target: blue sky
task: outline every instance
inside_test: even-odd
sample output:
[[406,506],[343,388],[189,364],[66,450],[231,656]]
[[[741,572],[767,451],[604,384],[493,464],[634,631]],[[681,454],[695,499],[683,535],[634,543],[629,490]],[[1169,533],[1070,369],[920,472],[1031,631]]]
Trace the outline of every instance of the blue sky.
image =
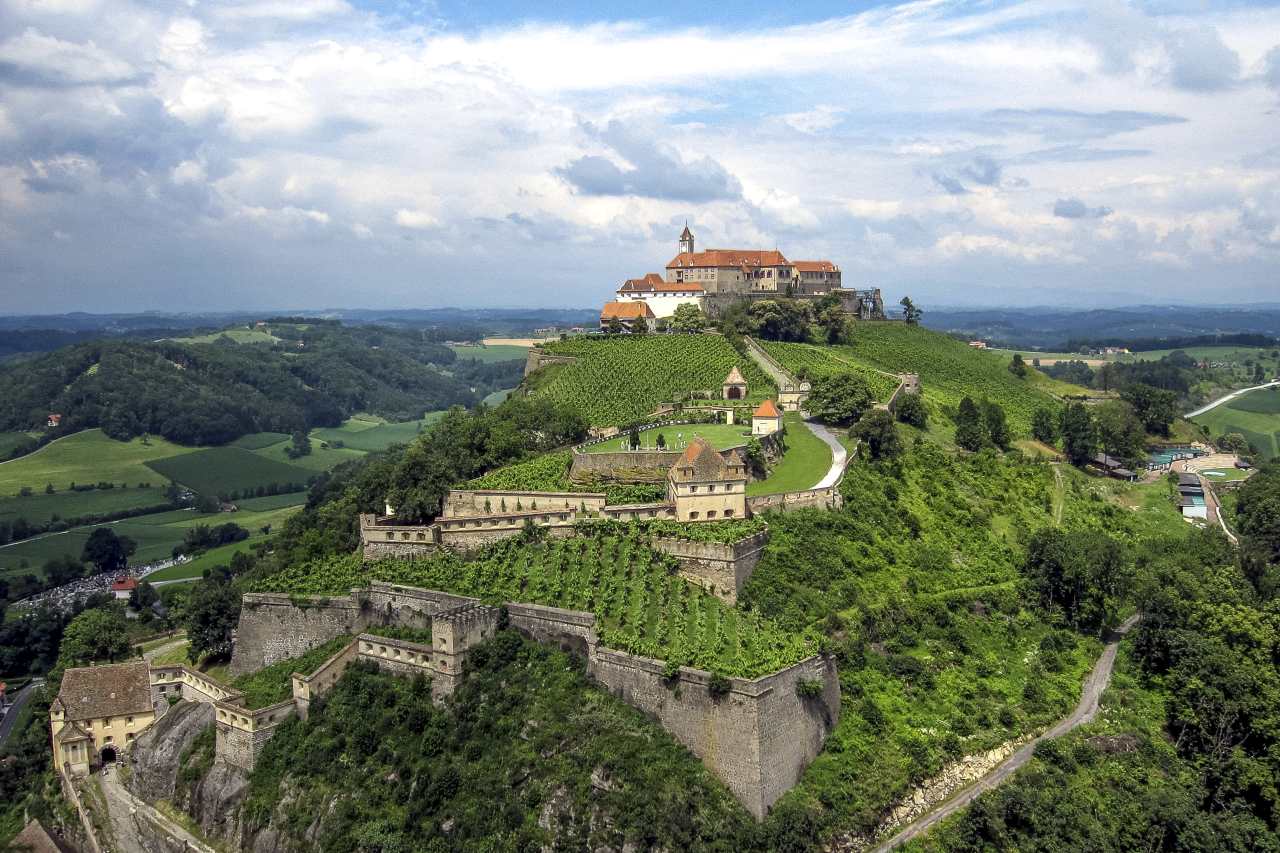
[[829,258],[842,266],[848,286],[881,286],[892,301],[907,293],[923,305],[1045,304],[1090,306],[1152,301],[1230,303],[1276,299],[1280,283],[1280,7],[1245,3],[987,2],[932,0],[901,4],[530,4],[237,0],[175,4],[118,0],[0,0],[0,312],[465,305],[596,306],[624,279],[662,269],[687,218],[702,246],[779,247],[791,258]]

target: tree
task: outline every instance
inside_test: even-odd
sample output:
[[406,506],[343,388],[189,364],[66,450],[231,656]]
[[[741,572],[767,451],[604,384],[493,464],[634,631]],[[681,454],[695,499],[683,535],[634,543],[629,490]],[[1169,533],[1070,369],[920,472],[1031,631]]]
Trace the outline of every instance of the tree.
[[286,454],[289,458],[294,459],[309,455],[312,451],[312,447],[308,432],[301,430],[293,432],[290,447],[286,449]]
[[1104,453],[1131,464],[1145,456],[1145,430],[1141,421],[1130,404],[1122,400],[1112,400],[1097,406],[1094,411],[1094,418],[1098,437]]
[[105,525],[94,528],[84,546],[81,559],[96,566],[99,572],[120,571],[127,567],[128,559],[136,550],[136,544],[128,537],[117,536],[115,532]]
[[837,344],[849,339],[850,321],[842,306],[839,295],[833,293],[828,293],[815,302],[813,309],[815,322],[822,328],[826,344]]
[[693,303],[680,303],[675,309],[670,321],[670,327],[674,332],[689,334],[699,333],[706,329],[708,325],[707,319],[697,304]]
[[960,401],[954,421],[956,428],[956,442],[958,446],[966,450],[976,452],[988,444],[989,439],[985,419],[975,402],[967,396]]
[[1028,368],[1020,353],[1015,353],[1008,367],[1009,371],[1018,378],[1025,378],[1028,373]]
[[747,310],[747,315],[752,331],[759,336],[768,340],[789,341],[806,341],[809,337],[809,326],[812,318],[809,303],[786,299],[774,300],[770,299],[753,302]]
[[984,400],[982,404],[983,421],[986,428],[988,440],[994,446],[1002,451],[1010,449],[1010,435],[1004,410],[1000,405],[991,401]]
[[195,663],[206,655],[223,658],[230,654],[232,631],[238,620],[240,608],[240,598],[230,580],[230,571],[223,565],[208,572],[204,579],[196,583],[192,590],[187,608],[186,624],[189,641],[188,659]]
[[1080,402],[1069,404],[1062,412],[1060,427],[1063,443],[1063,449],[1068,459],[1073,465],[1082,466],[1090,460],[1096,451],[1097,443],[1096,428],[1089,410]]
[[659,432],[656,437],[656,447],[660,450],[665,450],[667,445],[665,437],[663,433]]
[[618,317],[612,315],[606,322],[604,329],[605,333],[609,335],[617,335],[622,334],[625,330],[625,326]]
[[95,608],[84,612],[72,619],[64,632],[59,652],[59,664],[62,668],[88,665],[94,662],[108,662],[122,659],[129,654],[128,626],[123,616],[113,609],[105,608]]
[[1086,530],[1064,532],[1054,528],[1045,528],[1032,536],[1023,568],[1039,605],[1043,610],[1059,614],[1068,625],[1081,630],[1098,630],[1111,622],[1122,598],[1128,591],[1132,573],[1132,566],[1127,552],[1120,543],[1103,533]]
[[633,320],[629,328],[630,333],[633,335],[645,335],[649,333],[649,326],[647,320],[642,317]]
[[641,442],[638,428],[632,427],[628,433],[628,445],[630,450],[634,451],[639,449]]
[[1052,446],[1057,439],[1057,424],[1052,412],[1046,408],[1039,408],[1034,412],[1032,420],[1032,435],[1036,440]]
[[893,416],[885,409],[874,409],[862,417],[850,430],[850,437],[861,440],[873,460],[894,458],[902,452],[902,444],[896,428]]
[[909,325],[917,325],[924,312],[914,304],[909,296],[904,296],[899,303],[902,307],[905,322]]
[[1242,434],[1237,432],[1224,434],[1218,441],[1217,445],[1219,449],[1224,451],[1238,453],[1248,452],[1250,448],[1248,442]]
[[1157,388],[1144,383],[1134,383],[1121,390],[1121,398],[1131,404],[1142,422],[1146,431],[1164,436],[1169,435],[1171,425],[1176,416],[1177,395],[1174,391]]
[[909,425],[922,429],[928,428],[928,412],[920,393],[903,393],[897,398],[895,413],[898,420]]
[[60,586],[84,576],[84,567],[82,563],[69,555],[63,555],[59,557],[53,558],[44,563],[43,570],[47,583],[53,586]]
[[865,379],[856,374],[833,374],[821,378],[814,382],[808,402],[810,413],[819,419],[837,424],[846,425],[857,421],[873,404],[874,398]]
[[129,598],[129,607],[137,612],[151,607],[159,598],[155,588],[149,583],[142,581],[131,591]]

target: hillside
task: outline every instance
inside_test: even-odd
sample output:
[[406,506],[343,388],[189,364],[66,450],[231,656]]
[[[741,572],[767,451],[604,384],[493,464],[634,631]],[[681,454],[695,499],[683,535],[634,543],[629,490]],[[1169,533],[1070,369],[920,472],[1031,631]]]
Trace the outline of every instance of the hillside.
[[405,420],[455,404],[470,405],[493,389],[510,387],[520,368],[511,363],[491,364],[458,360],[452,350],[424,339],[422,333],[370,327],[349,328],[319,321],[312,323],[281,323],[187,339],[149,342],[99,341],[73,346],[0,371],[0,430],[17,431],[43,428],[48,412],[63,415],[55,436],[97,426],[113,438],[125,439],[144,434],[158,435],[186,445],[221,444],[245,434],[264,431],[289,433],[317,426],[336,427],[349,415],[364,411],[393,420]]
[[720,851],[752,849],[757,830],[745,812],[698,761],[643,715],[591,684],[564,654],[526,643],[506,632],[471,654],[471,675],[444,709],[433,707],[427,685],[353,665],[307,722],[287,721],[269,743],[243,792],[210,802],[217,777],[199,749],[191,751],[181,774],[184,798],[199,785],[196,820],[207,827],[236,825],[229,812],[243,821],[247,836],[274,850],[275,839],[299,850],[573,850],[638,849]]
[[643,418],[663,402],[687,398],[691,391],[713,391],[718,396],[725,378],[735,365],[748,381],[749,399],[755,402],[776,394],[776,387],[748,357],[739,355],[722,336],[709,334],[689,335],[582,337],[546,344],[547,353],[572,357],[575,363],[545,367],[530,377],[529,385],[535,395],[542,396],[581,414],[591,425],[620,425]]
[[1203,427],[1215,438],[1230,433],[1237,433],[1243,436],[1253,450],[1265,459],[1280,455],[1280,389],[1270,388],[1256,390],[1240,396],[1191,419],[1194,423]]

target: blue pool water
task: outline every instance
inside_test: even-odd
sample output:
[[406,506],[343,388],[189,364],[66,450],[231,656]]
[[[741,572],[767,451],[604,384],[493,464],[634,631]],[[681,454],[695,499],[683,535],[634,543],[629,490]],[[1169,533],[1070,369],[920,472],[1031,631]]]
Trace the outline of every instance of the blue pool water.
[[1190,447],[1166,447],[1149,455],[1149,464],[1153,466],[1167,466],[1173,461],[1196,458],[1206,454],[1202,449]]

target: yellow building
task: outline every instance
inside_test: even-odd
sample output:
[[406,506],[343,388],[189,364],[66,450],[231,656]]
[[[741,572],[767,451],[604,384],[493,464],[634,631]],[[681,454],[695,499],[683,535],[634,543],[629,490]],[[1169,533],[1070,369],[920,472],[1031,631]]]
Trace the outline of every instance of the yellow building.
[[756,436],[769,435],[779,431],[782,427],[782,416],[772,400],[766,399],[754,411],[752,417],[752,435]]
[[155,719],[148,663],[142,659],[130,662],[68,669],[64,675],[59,693],[50,706],[50,724],[56,768],[66,770],[72,775],[86,775],[96,766],[116,760]]
[[747,513],[745,492],[747,481],[746,466],[736,450],[730,451],[726,459],[702,437],[695,437],[668,473],[668,499],[675,504],[677,521],[712,521],[745,517]]

